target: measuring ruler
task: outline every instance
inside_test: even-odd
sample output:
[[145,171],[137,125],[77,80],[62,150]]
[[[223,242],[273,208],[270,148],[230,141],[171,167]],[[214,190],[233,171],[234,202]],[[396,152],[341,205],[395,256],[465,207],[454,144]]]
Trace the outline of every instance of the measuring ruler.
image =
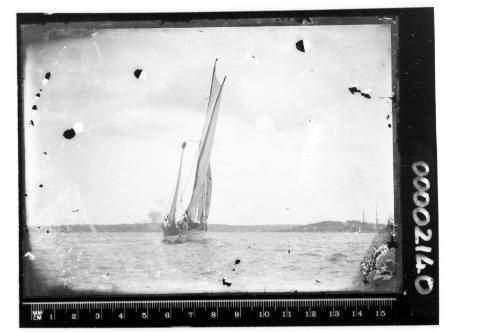
[[389,324],[396,320],[396,297],[381,297],[379,298],[312,298],[290,299],[224,299],[202,300],[152,300],[116,301],[95,301],[25,302],[21,304],[21,327],[68,327],[155,326],[231,326],[308,325],[344,325]]

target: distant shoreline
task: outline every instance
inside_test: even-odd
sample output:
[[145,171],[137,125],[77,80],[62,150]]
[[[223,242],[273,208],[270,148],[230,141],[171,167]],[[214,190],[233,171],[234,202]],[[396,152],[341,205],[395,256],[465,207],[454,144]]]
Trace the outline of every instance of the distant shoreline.
[[[208,224],[208,231],[215,232],[376,232],[385,228],[386,224],[379,224],[377,228],[374,223],[370,223],[354,220],[344,221],[346,222],[334,221],[324,221],[301,225],[294,225],[290,224],[278,225],[273,224],[265,225],[238,225],[216,224]],[[30,226],[27,228],[31,231],[51,231],[67,233],[106,232],[162,232],[161,223],[147,223],[117,224],[106,225],[98,224],[89,224]]]

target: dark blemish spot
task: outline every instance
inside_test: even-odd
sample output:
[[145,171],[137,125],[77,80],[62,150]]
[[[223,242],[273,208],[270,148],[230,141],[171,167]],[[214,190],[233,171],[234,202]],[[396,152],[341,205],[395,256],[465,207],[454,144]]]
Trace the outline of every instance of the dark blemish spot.
[[236,259],[235,262],[236,265],[240,263],[242,261],[240,259]]
[[310,123],[311,121],[309,118],[308,122]]
[[232,271],[235,271],[235,268],[233,268]]
[[302,52],[305,52],[305,49],[303,40],[299,40],[296,44],[297,51],[298,50]]
[[29,195],[25,194],[24,193],[24,197],[27,197]]
[[369,89],[361,91],[358,87],[357,84],[355,85],[351,85],[353,86],[348,87],[349,92],[353,95],[356,93],[358,93],[362,96],[368,99],[371,99],[371,95],[369,93],[372,91]]
[[350,93],[354,95],[355,93],[359,93],[362,91],[358,89],[357,86],[350,86],[348,89]]
[[39,91],[42,92],[44,90],[40,88]]
[[143,70],[141,69],[136,69],[134,72],[134,75],[138,80]]
[[392,127],[391,124],[388,124],[388,127],[391,128]]
[[[39,97],[42,95],[39,93],[40,92],[36,93],[36,95],[34,96]],[[41,90],[40,89],[40,91],[41,91]]]
[[198,30],[199,32],[203,32],[203,30]]
[[47,152],[43,152],[44,155],[47,155]]
[[45,79],[49,80],[51,76],[51,73],[49,72],[48,71],[45,75]]
[[51,232],[48,230],[46,230],[46,233],[49,234]]
[[30,120],[29,124],[33,126],[34,126],[34,124],[33,120]]
[[79,209],[75,209],[77,210],[72,210],[73,214],[75,212],[79,212]]
[[226,286],[230,287],[232,283],[233,282],[231,282],[225,277],[223,277],[222,282],[224,286]]
[[386,118],[387,121],[390,117],[390,115],[387,115]]
[[316,279],[316,281],[315,279],[316,283],[320,283],[320,281]]
[[76,133],[74,130],[75,129],[70,128],[72,129],[65,130],[63,134],[63,136],[67,139],[73,139],[71,138],[75,137]]
[[43,184],[39,184],[39,188],[43,188]]
[[368,99],[371,99],[371,97],[369,93],[365,92],[360,92],[361,96],[362,96]]
[[37,110],[37,105],[33,105],[32,108],[32,110]]
[[290,248],[288,251],[288,254],[290,254]]

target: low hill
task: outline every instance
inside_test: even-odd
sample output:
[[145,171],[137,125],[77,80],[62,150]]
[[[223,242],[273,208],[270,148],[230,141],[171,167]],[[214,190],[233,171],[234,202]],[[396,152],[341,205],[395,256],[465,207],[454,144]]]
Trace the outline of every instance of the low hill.
[[323,221],[319,222],[303,225],[292,227],[287,231],[296,232],[341,232],[348,231],[349,226],[346,223],[338,221]]
[[280,232],[287,231],[296,225],[288,224],[280,225],[238,225],[216,224],[208,224],[208,231],[217,232]]
[[[216,224],[208,224],[208,231],[215,232],[345,232],[372,231],[376,229],[374,224],[358,221],[351,220],[346,222],[336,221],[324,221],[302,225],[285,224],[281,225],[238,225]],[[100,225],[86,224],[63,225],[41,226],[29,226],[30,231],[47,232],[87,232],[162,232],[161,223],[132,223]],[[380,224],[379,229],[384,227]]]

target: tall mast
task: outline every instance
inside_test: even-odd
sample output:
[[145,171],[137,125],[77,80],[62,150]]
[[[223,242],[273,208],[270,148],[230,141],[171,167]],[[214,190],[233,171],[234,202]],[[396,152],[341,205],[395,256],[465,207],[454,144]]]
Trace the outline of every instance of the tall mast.
[[217,82],[215,74],[216,72],[216,67],[218,59],[219,58],[216,58],[214,64],[212,75],[211,83],[210,87],[209,98],[207,105],[207,114],[209,113],[212,105],[214,103],[214,99],[212,95],[213,89],[214,91],[214,85],[219,82]]

